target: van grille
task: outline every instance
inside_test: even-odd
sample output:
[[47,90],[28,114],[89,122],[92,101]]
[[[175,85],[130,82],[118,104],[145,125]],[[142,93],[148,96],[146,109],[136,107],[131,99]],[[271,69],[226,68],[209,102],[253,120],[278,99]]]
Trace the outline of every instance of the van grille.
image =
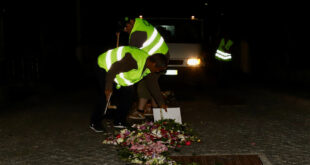
[[182,65],[183,64],[183,60],[169,60],[169,65]]

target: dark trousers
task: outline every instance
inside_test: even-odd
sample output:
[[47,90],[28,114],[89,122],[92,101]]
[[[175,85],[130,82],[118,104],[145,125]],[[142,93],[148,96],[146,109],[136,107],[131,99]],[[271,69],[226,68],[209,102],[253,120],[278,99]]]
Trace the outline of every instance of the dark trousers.
[[101,124],[102,120],[104,116],[103,116],[106,105],[105,87],[105,83],[106,71],[98,66],[99,65],[96,65],[95,70],[97,93],[96,104],[97,104],[91,116],[90,122],[94,124]]
[[229,61],[218,61],[218,68],[216,77],[217,81],[219,87],[227,87],[231,85],[232,75],[232,63]]
[[[112,95],[111,100],[113,104],[117,106],[116,110],[112,109],[106,111],[113,111],[114,123],[116,124],[120,122],[122,123],[126,123],[126,118],[132,106],[134,99],[134,93],[135,91],[134,86],[128,86],[126,87],[122,87],[119,89],[114,89]],[[97,86],[98,94],[97,101],[97,105],[91,116],[91,121],[89,122],[96,124],[101,124],[102,121],[105,116],[104,115],[105,108],[107,103],[106,104],[105,87],[105,83],[106,71],[98,66],[97,65],[96,70]]]
[[135,90],[133,86],[128,86],[126,87],[121,87],[120,89],[116,89],[113,93],[113,101],[117,107],[117,109],[114,118],[114,123],[116,123],[116,124],[120,122],[122,123],[126,123],[126,118],[132,106],[134,99],[134,94]]

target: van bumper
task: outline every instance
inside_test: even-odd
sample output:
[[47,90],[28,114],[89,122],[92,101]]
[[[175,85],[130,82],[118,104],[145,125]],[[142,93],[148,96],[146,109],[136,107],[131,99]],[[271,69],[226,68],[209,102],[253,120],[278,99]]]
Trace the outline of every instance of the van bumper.
[[161,76],[159,80],[160,84],[164,86],[168,85],[168,86],[182,85],[186,84],[187,85],[198,85],[202,83],[206,80],[206,71],[205,67],[176,67],[174,68],[168,68],[166,74]]

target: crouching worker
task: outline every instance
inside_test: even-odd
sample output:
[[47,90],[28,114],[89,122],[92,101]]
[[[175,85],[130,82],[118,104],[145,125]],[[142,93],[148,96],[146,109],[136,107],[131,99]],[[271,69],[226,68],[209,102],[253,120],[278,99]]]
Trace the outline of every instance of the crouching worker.
[[[134,94],[135,90],[133,85],[149,75],[151,73],[161,72],[167,68],[167,60],[165,55],[161,54],[155,54],[150,56],[144,51],[135,47],[127,46],[122,46],[108,51],[98,56],[97,73],[96,73],[98,80],[100,86],[98,108],[91,114],[90,128],[97,132],[103,132],[102,121],[104,117],[104,113],[107,102],[113,91],[113,98],[117,107],[116,114],[114,120],[114,127],[119,128],[124,128],[126,125],[126,118],[132,106],[134,99]],[[163,103],[164,104],[158,105],[166,110],[167,106]],[[113,86],[113,83],[116,83],[116,90],[112,90]],[[154,91],[156,96],[160,93],[160,89],[159,91]]]

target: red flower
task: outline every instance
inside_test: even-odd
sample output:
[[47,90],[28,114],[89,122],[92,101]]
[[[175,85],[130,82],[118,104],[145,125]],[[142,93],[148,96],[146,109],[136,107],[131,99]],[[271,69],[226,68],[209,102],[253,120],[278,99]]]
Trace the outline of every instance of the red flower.
[[115,137],[117,138],[121,138],[121,135],[119,134]]
[[186,141],[185,145],[189,146],[190,144],[191,146],[191,142],[190,141]]

